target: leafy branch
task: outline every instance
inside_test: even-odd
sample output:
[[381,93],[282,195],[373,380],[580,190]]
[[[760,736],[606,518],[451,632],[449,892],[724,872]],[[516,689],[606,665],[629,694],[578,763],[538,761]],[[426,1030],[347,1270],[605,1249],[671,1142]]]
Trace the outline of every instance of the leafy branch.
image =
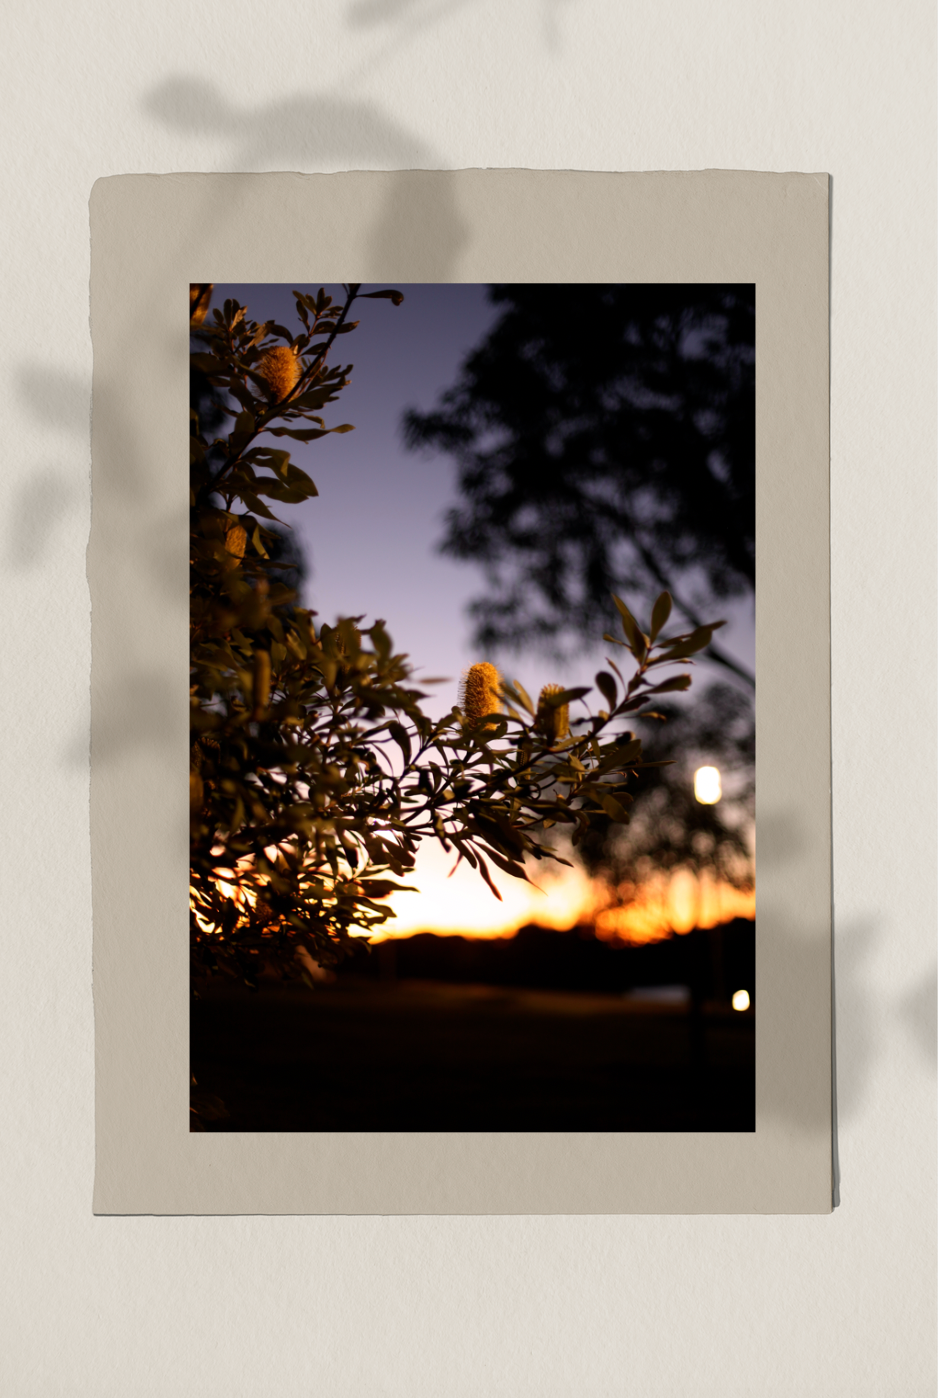
[[[328,369],[325,358],[338,336],[356,328],[346,317],[361,288],[351,283],[341,306],[294,291],[302,331],[295,337],[272,321],[257,324],[231,299],[198,334],[210,350],[192,355],[196,379],[239,403],[230,432],[211,439],[199,429],[204,407],[196,394],[191,431],[190,905],[193,964],[198,973],[226,970],[254,985],[261,964],[305,975],[309,957],[327,965],[348,950],[354,933],[373,933],[392,916],[387,898],[404,889],[422,840],[433,839],[474,868],[499,898],[491,868],[527,881],[529,861],[565,861],[549,841],[551,827],[568,827],[575,845],[599,822],[629,823],[630,780],[651,766],[626,721],[650,716],[649,700],[690,686],[687,673],[661,679],[659,666],[682,665],[709,644],[717,624],[661,639],[672,606],[667,591],[656,600],[647,632],[617,598],[623,636],[605,638],[631,655],[635,671],[627,680],[614,662],[594,678],[604,706],[593,713],[585,702],[593,687],[546,686],[535,705],[519,682],[507,683],[485,662],[469,669],[461,702],[439,721],[425,715],[405,656],[397,654],[383,622],[356,617],[320,626],[277,576],[266,499],[290,505],[316,495],[315,483],[283,451],[255,444],[263,433],[307,442],[349,427],[328,428],[320,414],[348,383],[349,368]],[[381,290],[366,296],[401,304],[401,292]],[[320,334],[326,338],[307,364],[302,355]]]

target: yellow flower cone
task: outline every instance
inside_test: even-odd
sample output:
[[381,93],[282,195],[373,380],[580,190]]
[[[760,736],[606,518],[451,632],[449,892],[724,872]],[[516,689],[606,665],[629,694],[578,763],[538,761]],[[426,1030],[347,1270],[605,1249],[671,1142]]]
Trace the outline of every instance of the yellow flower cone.
[[563,686],[555,684],[550,684],[543,687],[539,696],[535,726],[538,732],[551,742],[561,741],[569,735],[569,705],[565,704],[557,706],[548,703],[551,697],[563,692]]
[[467,722],[474,723],[491,714],[498,714],[501,709],[500,688],[501,678],[495,666],[487,662],[481,662],[471,666],[463,678],[461,698],[461,706]]
[[280,402],[294,389],[300,378],[302,368],[296,347],[280,346],[270,350],[261,358],[256,371],[264,378],[268,385],[268,397],[271,402]]

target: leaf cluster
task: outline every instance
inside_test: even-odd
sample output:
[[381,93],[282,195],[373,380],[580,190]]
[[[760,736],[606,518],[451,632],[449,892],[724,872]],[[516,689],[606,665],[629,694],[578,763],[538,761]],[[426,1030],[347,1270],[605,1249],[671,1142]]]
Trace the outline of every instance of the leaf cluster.
[[[683,662],[706,645],[714,627],[659,640],[672,605],[667,593],[658,597],[647,633],[618,598],[623,637],[608,637],[630,654],[636,670],[627,681],[614,663],[595,677],[604,706],[593,714],[586,703],[589,686],[551,692],[547,703],[584,709],[561,741],[547,739],[532,701],[520,683],[502,685],[503,710],[470,722],[458,706],[439,721],[425,715],[406,655],[397,654],[383,621],[353,617],[317,627],[314,613],[299,607],[272,549],[271,513],[264,500],[294,504],[315,494],[313,480],[291,462],[289,452],[258,444],[261,435],[311,441],[332,432],[319,414],[347,386],[350,366],[331,369],[325,357],[338,336],[356,328],[348,315],[361,289],[351,283],[342,304],[294,292],[300,329],[296,337],[275,322],[256,323],[231,299],[199,327],[193,367],[216,395],[210,419],[227,414],[227,431],[205,432],[197,400],[191,422],[190,839],[191,940],[194,968],[201,973],[225,970],[255,986],[261,965],[304,976],[304,956],[328,965],[348,950],[353,932],[373,933],[392,916],[386,899],[404,888],[422,840],[434,839],[476,870],[499,898],[492,869],[526,880],[528,861],[561,860],[546,832],[566,826],[575,845],[598,823],[628,823],[633,796],[627,786],[647,767],[640,740],[621,726],[657,695],[688,687],[689,675],[660,679],[659,667]],[[273,346],[295,354],[300,365],[295,387],[273,402],[258,367]],[[400,292],[369,293],[400,304]]]

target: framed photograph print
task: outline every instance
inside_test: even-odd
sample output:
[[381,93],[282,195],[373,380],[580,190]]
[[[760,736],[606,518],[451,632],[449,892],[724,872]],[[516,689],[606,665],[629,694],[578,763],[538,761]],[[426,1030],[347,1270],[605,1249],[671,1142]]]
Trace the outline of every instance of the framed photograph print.
[[338,174],[120,176],[99,181],[92,194],[93,516],[89,563],[93,608],[92,821],[96,1043],[96,1213],[825,1213],[832,1207],[828,414],[828,176],[821,174],[463,171]]

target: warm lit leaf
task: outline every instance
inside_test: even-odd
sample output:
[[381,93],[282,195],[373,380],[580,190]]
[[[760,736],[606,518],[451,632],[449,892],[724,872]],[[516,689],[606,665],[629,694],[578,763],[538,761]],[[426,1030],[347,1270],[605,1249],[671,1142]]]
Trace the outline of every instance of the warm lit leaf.
[[646,695],[651,694],[656,694],[679,691],[686,691],[690,686],[692,681],[689,675],[676,676],[646,690]]

